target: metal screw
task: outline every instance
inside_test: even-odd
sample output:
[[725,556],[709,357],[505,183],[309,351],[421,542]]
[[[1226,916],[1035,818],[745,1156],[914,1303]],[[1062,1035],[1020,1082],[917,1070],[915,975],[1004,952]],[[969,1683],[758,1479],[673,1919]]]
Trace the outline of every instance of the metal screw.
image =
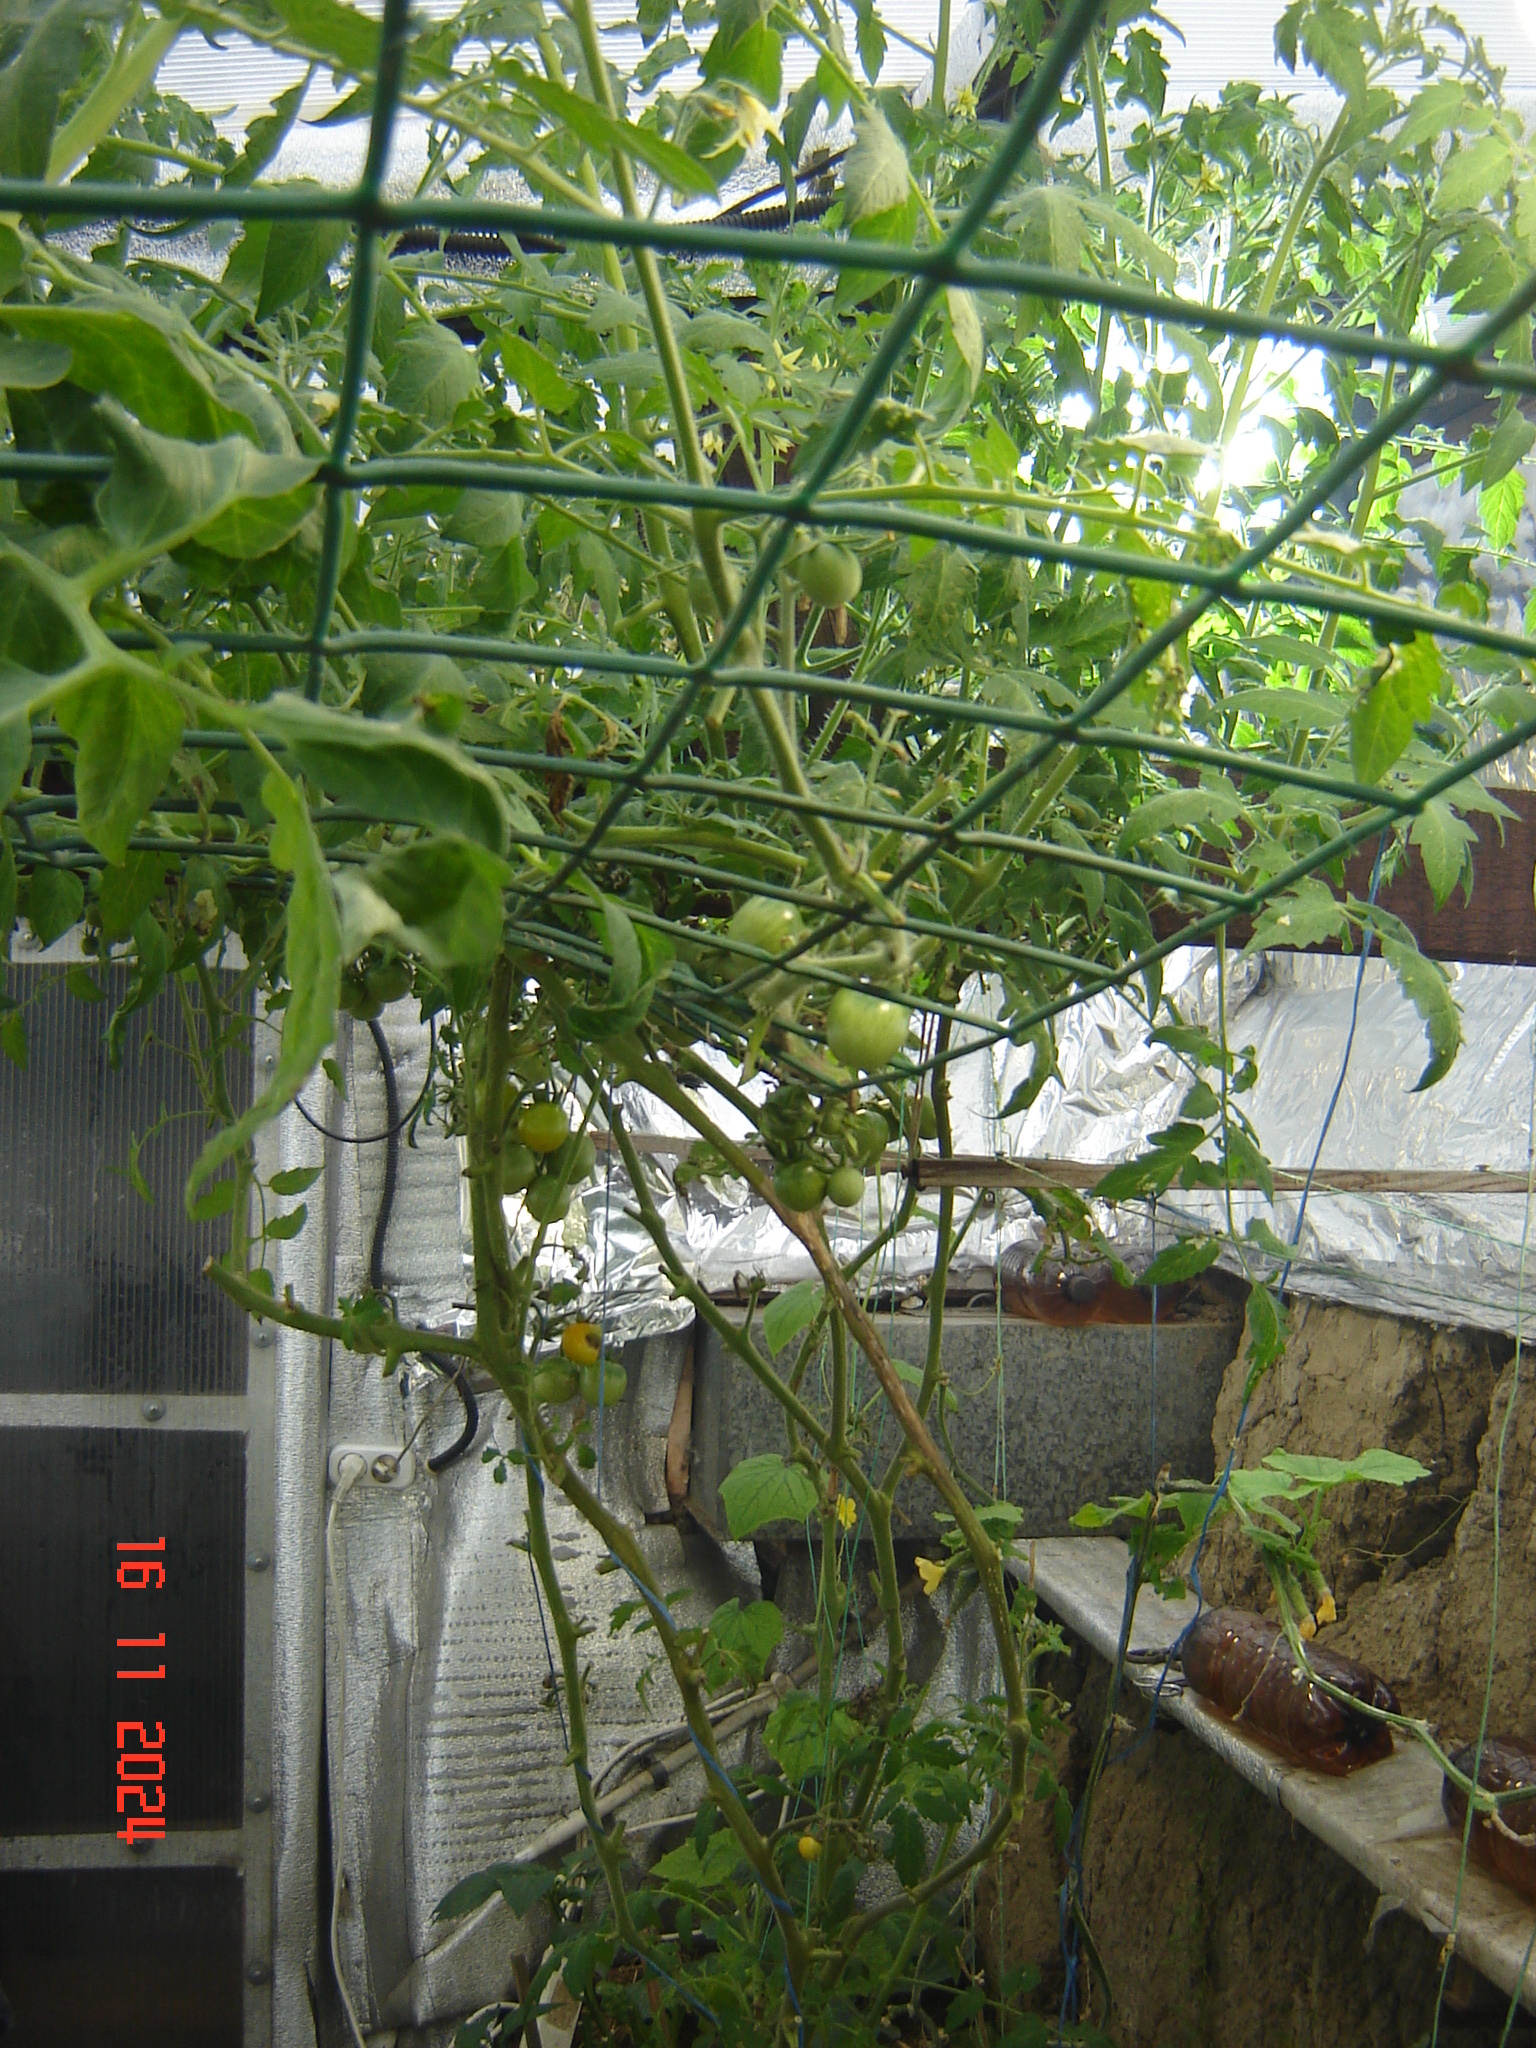
[[256,1792],[249,1795],[246,1801],[246,1805],[249,1811],[254,1814],[260,1814],[267,1811],[271,1802],[268,1794],[261,1792]]
[[271,1966],[261,1959],[254,1959],[246,1965],[244,1974],[248,1983],[254,1986],[261,1986],[270,1983],[272,1976]]
[[253,1572],[263,1572],[269,1568],[272,1561],[269,1554],[259,1550],[248,1553],[246,1560],[247,1569]]
[[145,1420],[151,1422],[157,1422],[165,1417],[166,1409],[164,1401],[157,1398],[151,1398],[143,1402],[141,1411]]

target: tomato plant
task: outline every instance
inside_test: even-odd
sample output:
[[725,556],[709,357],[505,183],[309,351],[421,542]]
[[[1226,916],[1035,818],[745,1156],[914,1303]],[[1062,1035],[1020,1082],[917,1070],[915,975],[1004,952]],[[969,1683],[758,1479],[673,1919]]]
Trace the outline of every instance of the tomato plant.
[[[1345,883],[1354,847],[1421,861],[1440,901],[1472,880],[1473,819],[1502,811],[1478,771],[1536,734],[1531,639],[1496,616],[1493,584],[1516,560],[1530,391],[1536,161],[1483,56],[1438,9],[1372,0],[1293,0],[1279,23],[1282,55],[1333,88],[1335,113],[1315,130],[1290,101],[1235,84],[1213,106],[1166,107],[1161,16],[1119,0],[1003,1],[987,78],[950,92],[946,4],[925,100],[879,84],[887,34],[874,4],[841,18],[817,0],[642,0],[628,44],[603,35],[590,0],[470,0],[428,23],[324,0],[13,9],[0,38],[0,387],[0,933],[85,931],[90,957],[129,967],[122,1017],[170,987],[201,1032],[196,1058],[213,1128],[187,1197],[232,1220],[218,1283],[248,1309],[381,1358],[448,1349],[491,1377],[517,1417],[529,1551],[552,1619],[589,1846],[571,1865],[560,1955],[613,2029],[636,2025],[634,1964],[660,2019],[730,2039],[876,2039],[899,2000],[977,2041],[991,2022],[953,1903],[1032,1797],[1050,1794],[1045,1627],[1010,1555],[1016,1510],[978,1496],[941,1445],[944,1284],[967,1221],[939,1194],[927,1361],[915,1387],[897,1373],[867,1303],[881,1250],[914,1219],[916,1183],[881,1182],[881,1227],[855,1257],[835,1257],[818,1209],[856,1200],[890,1145],[952,1148],[945,1071],[956,1050],[1005,1037],[1035,1049],[1015,1115],[1052,1077],[1054,1020],[1104,987],[1127,986],[1192,1079],[1178,1122],[1098,1189],[1106,1202],[1267,1173],[1240,1101],[1252,1064],[1163,1003],[1160,961],[1248,919],[1254,946],[1375,935],[1426,1029],[1425,1087],[1456,1058],[1460,1022],[1445,973]],[[588,1125],[607,1128],[669,1280],[784,1410],[787,1453],[732,1475],[733,1534],[803,1519],[818,1533],[814,1684],[776,1701],[750,1768],[724,1768],[710,1717],[722,1675],[760,1687],[773,1623],[673,1617],[640,1546],[593,1485],[589,1425],[544,1410],[623,1398],[621,1369],[545,1348],[567,1314],[540,1259],[596,1158]],[[407,992],[439,1031],[434,1107],[466,1153],[478,1323],[464,1338],[414,1331],[371,1296],[330,1317],[273,1289],[251,1144],[329,1054],[340,1010],[369,1019]],[[592,1804],[580,1634],[545,1524],[545,1486],[564,1495],[628,1575],[709,1772],[695,1835],[648,1870]],[[798,1241],[817,1278],[753,1327],[704,1294],[683,1263],[623,1121],[628,1086],[660,1100]],[[360,186],[331,194],[269,176],[304,95],[287,91],[239,143],[151,82],[177,34],[233,30],[334,80],[372,139]],[[952,1728],[921,1722],[902,1630],[901,1492],[920,1479],[942,1500],[950,1548],[921,1575],[982,1602],[997,1658],[997,1694]],[[885,1665],[858,1718],[833,1702],[840,1642],[861,1573]],[[696,213],[763,155],[779,177],[791,235]],[[265,1092],[236,1117],[225,1076],[255,998],[283,1035]],[[416,191],[383,196],[391,131],[412,121],[426,144]],[[813,242],[792,231],[816,193],[821,130],[849,139]],[[1263,1362],[1277,1254],[1240,1238]],[[1070,1246],[1098,1243],[1090,1204],[1041,1192],[1041,1215]],[[458,226],[499,234],[505,260],[465,270],[440,241]],[[25,1014],[5,995],[0,1051],[25,1059]],[[1429,339],[1437,305],[1463,322],[1449,354]],[[1476,527],[1451,520],[1448,484],[1476,494]],[[1442,404],[1455,387],[1482,406],[1469,431]],[[981,1023],[966,1008],[979,975],[997,996]],[[59,224],[109,222],[88,253]],[[165,232],[202,231],[195,262]],[[512,172],[529,199],[488,196]]]

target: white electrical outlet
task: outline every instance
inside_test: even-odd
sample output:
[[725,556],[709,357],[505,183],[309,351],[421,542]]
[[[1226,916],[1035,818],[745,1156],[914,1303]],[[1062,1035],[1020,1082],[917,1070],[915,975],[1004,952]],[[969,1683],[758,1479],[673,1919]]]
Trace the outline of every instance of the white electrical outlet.
[[356,1455],[364,1460],[365,1470],[353,1485],[397,1491],[412,1485],[416,1471],[415,1450],[382,1443],[338,1443],[329,1450],[327,1472],[328,1484],[335,1489],[342,1483],[344,1461]]

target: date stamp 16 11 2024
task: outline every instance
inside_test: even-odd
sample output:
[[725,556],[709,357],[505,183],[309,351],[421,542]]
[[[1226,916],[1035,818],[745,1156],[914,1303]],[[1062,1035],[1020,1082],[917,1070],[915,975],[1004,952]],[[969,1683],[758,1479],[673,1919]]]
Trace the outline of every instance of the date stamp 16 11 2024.
[[[116,1725],[116,1814],[124,1823],[118,1830],[118,1838],[132,1845],[164,1838],[166,1820],[165,1761],[165,1729],[162,1721],[119,1720]],[[165,1590],[164,1536],[153,1540],[118,1542],[117,1586],[123,1591],[148,1594]],[[121,1683],[161,1682],[166,1678],[166,1633],[117,1637],[116,1650],[135,1654],[120,1659],[115,1678]]]

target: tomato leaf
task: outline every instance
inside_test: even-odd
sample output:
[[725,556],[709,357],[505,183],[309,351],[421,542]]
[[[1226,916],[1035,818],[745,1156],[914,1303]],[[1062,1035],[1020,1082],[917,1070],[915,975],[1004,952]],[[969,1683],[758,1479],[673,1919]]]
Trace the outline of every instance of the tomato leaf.
[[253,715],[261,732],[284,741],[305,773],[338,801],[365,806],[370,816],[459,834],[500,855],[507,845],[507,804],[492,775],[453,745],[416,730],[344,714],[286,692],[257,707]]
[[1428,719],[1442,675],[1439,655],[1433,641],[1420,634],[1396,649],[1385,670],[1367,689],[1357,704],[1351,720],[1352,757],[1356,776],[1361,782],[1377,784],[1405,751],[1416,723]]
[[262,800],[273,821],[270,850],[273,864],[293,876],[287,908],[285,972],[289,987],[279,1054],[267,1089],[241,1118],[217,1131],[204,1147],[189,1175],[186,1197],[189,1209],[208,1180],[295,1097],[334,1037],[341,968],[341,943],[337,909],[314,828],[300,793],[281,768],[273,766],[262,783]]
[[[504,923],[503,889],[511,874],[504,861],[474,841],[442,835],[394,851],[371,863],[366,872],[367,885],[398,920],[398,941],[436,969],[489,964],[502,942]],[[387,935],[383,926],[367,938]],[[349,927],[349,944],[359,936]]]
[[843,166],[843,198],[845,217],[852,226],[901,205],[907,197],[909,173],[907,158],[903,146],[878,108],[871,106],[856,121],[855,142]]

